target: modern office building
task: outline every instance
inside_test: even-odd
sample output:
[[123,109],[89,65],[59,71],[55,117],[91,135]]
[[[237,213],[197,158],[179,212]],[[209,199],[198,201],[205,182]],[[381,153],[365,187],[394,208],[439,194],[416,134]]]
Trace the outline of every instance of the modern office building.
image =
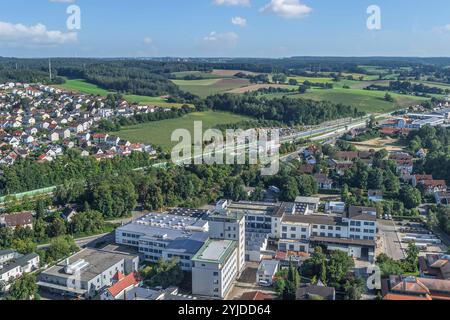
[[211,297],[221,299],[225,298],[233,287],[234,282],[238,276],[238,242],[230,240],[208,240],[205,244],[192,259],[194,265],[192,269],[192,290],[194,295]]
[[170,212],[178,214],[158,213],[152,213],[121,227],[116,229],[116,243],[129,246],[134,247],[138,250],[144,260],[154,263],[161,259],[168,260],[174,258],[178,258],[182,269],[186,271],[190,271],[192,267],[191,257],[200,249],[209,237],[208,231],[209,227],[207,221],[202,219],[204,212],[195,211],[187,209],[177,209]]
[[244,214],[238,211],[230,210],[224,206],[226,203],[219,202],[215,210],[206,217],[209,225],[209,235],[211,239],[222,240],[231,240],[237,242],[237,270],[239,277],[245,268],[246,254],[246,227]]
[[311,215],[288,215],[284,216],[280,229],[281,238],[278,245],[280,251],[289,251],[312,252],[314,247],[318,245],[324,245],[330,250],[343,250],[353,257],[366,259],[370,261],[374,260],[375,245],[377,230],[377,214],[375,208],[357,207],[351,206],[346,214],[342,216],[324,215],[317,214]]

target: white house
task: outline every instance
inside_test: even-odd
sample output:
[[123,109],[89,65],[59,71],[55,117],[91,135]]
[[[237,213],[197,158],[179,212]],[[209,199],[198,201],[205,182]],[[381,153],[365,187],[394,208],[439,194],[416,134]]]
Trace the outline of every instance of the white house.
[[279,269],[279,261],[275,260],[262,260],[260,264],[257,272],[256,279],[257,283],[264,286],[269,286],[273,285],[274,279],[275,276]]

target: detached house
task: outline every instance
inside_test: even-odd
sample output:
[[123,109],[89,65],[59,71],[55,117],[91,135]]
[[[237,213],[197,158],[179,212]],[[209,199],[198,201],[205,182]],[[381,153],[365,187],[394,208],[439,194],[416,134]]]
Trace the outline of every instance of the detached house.
[[333,189],[333,181],[326,176],[328,175],[322,174],[316,174],[315,173],[314,178],[318,185],[319,189],[325,190],[329,190]]
[[31,212],[21,212],[23,213],[8,214],[1,216],[0,217],[0,224],[2,224],[6,227],[14,228],[19,227],[26,227],[33,228],[33,216]]

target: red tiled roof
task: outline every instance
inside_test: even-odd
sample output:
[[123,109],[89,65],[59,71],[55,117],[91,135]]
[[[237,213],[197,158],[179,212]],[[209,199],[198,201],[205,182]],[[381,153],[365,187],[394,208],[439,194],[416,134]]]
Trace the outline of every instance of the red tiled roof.
[[6,215],[4,216],[5,222],[7,226],[12,227],[28,225],[32,224],[32,221],[33,217],[31,213],[32,212],[21,212],[23,213],[12,214]]
[[399,301],[413,301],[417,300],[422,301],[428,301],[433,299],[428,295],[424,296],[414,296],[397,294],[393,294],[389,293],[383,298],[384,300]]
[[118,296],[121,293],[128,288],[138,285],[140,281],[137,274],[136,273],[132,273],[126,276],[121,278],[124,274],[119,273],[114,276],[118,279],[122,278],[116,283],[109,288],[108,289],[109,293],[114,297]]
[[259,291],[255,291],[253,292],[247,292],[242,295],[241,300],[250,301],[258,301],[271,300],[274,298],[270,295],[266,294]]

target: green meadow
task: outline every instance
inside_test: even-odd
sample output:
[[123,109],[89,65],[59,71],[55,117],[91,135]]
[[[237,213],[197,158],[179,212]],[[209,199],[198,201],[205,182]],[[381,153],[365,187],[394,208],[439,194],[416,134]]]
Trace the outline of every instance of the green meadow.
[[[116,92],[106,90],[101,88],[94,84],[89,83],[84,80],[80,79],[67,79],[65,83],[61,85],[55,86],[61,89],[65,90],[106,97],[109,94],[113,94]],[[173,103],[169,103],[162,97],[155,97],[135,95],[123,94],[124,99],[130,103],[147,104],[156,104],[162,107],[181,107],[182,104]]]
[[188,129],[193,136],[194,124],[195,121],[202,121],[203,125],[203,130],[206,130],[222,124],[229,124],[238,123],[242,121],[250,120],[251,118],[239,115],[223,112],[208,111],[204,112],[199,112],[191,113],[180,118],[152,122],[126,127],[122,128],[119,132],[112,133],[112,134],[136,143],[146,143],[161,146],[164,150],[168,151],[178,142],[171,142],[171,134],[177,129]]

